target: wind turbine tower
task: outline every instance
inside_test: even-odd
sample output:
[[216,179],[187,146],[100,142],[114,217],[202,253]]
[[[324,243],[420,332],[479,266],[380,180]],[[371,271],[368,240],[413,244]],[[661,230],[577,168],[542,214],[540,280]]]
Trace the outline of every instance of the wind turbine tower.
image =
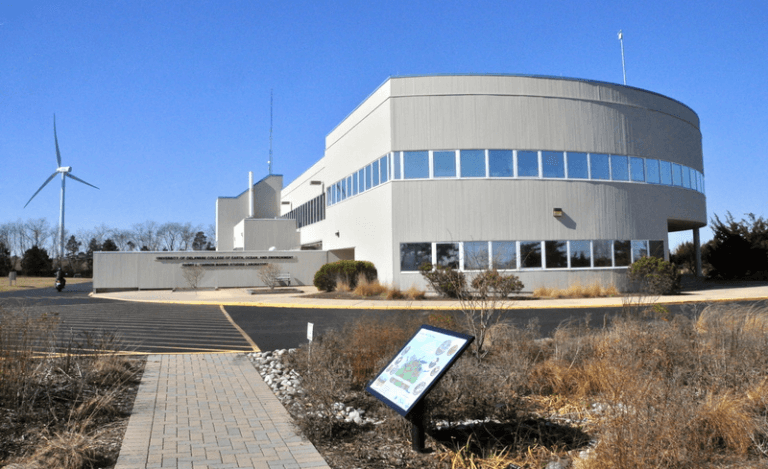
[[61,266],[61,260],[64,255],[64,231],[65,209],[65,192],[66,178],[70,178],[77,181],[97,189],[99,188],[71,174],[72,166],[62,166],[61,158],[57,139],[55,115],[54,113],[54,136],[56,151],[57,162],[58,166],[56,170],[40,187],[31,197],[24,207],[25,208],[44,187],[59,174],[61,175],[60,211],[58,233],[58,251],[57,255]]

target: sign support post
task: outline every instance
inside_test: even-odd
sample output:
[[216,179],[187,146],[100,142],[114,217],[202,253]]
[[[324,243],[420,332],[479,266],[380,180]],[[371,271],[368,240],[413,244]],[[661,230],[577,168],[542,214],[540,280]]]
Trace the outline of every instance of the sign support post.
[[420,400],[412,409],[408,416],[411,423],[411,427],[412,449],[419,453],[425,453],[425,422],[424,401]]

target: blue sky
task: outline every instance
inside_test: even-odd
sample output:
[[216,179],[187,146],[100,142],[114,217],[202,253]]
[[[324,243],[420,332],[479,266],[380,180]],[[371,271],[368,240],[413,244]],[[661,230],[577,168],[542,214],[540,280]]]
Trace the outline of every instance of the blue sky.
[[[541,74],[622,83],[619,29],[624,32],[628,84],[669,96],[691,107],[701,118],[709,218],[730,211],[738,218],[749,212],[768,217],[768,157],[765,140],[768,135],[768,52],[764,35],[768,17],[767,1],[721,2],[396,1],[382,2],[334,1],[171,1],[109,0],[68,2],[3,0],[0,9],[0,222],[43,217],[57,224],[60,184],[53,180],[25,210],[21,208],[56,167],[52,126],[55,112],[63,164],[73,166],[73,174],[99,187],[99,191],[69,180],[67,186],[67,229],[72,232],[102,224],[121,229],[146,220],[189,222],[206,226],[214,223],[215,197],[236,195],[247,188],[247,171],[254,171],[257,180],[267,174],[270,120],[270,90],[274,90],[273,172],[284,175],[286,185],[323,155],[325,136],[390,75],[477,73]],[[672,246],[691,237],[687,234],[669,236]],[[709,229],[702,230],[702,240],[711,238]]]

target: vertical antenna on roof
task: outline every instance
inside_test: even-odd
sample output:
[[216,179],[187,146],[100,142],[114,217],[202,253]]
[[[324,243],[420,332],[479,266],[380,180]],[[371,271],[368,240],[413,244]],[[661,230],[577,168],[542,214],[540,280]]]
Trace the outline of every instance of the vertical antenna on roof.
[[620,41],[621,45],[622,61],[622,65],[623,75],[624,85],[626,85],[626,79],[625,62],[624,53],[623,38],[623,34],[621,30],[620,30],[618,34],[618,38]]
[[270,125],[269,148],[269,159],[268,163],[269,167],[269,175],[272,175],[272,158],[273,160],[272,144],[273,110],[273,92],[271,88],[270,93]]

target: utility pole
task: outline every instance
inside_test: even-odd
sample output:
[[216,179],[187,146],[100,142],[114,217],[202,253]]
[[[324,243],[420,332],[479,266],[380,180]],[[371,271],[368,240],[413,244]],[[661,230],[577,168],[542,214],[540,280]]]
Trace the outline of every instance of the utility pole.
[[624,55],[623,34],[621,30],[620,30],[618,34],[618,38],[620,42],[621,46],[622,60],[622,65],[623,75],[624,85],[626,85],[627,84],[626,79],[625,60]]

